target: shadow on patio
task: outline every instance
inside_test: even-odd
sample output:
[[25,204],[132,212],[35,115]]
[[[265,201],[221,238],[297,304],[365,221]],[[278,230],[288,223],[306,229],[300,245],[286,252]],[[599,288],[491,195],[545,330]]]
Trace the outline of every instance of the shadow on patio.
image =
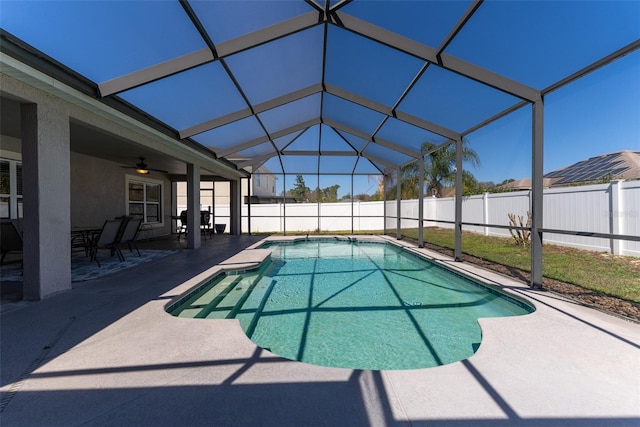
[[[135,268],[150,267],[166,261],[165,257],[176,254],[187,248],[186,238],[178,239],[176,235],[137,241],[141,256],[125,247],[123,251],[125,258],[124,262],[119,261],[115,255],[109,256],[108,250],[101,250],[99,267],[95,261],[91,261],[88,256],[80,252],[72,253],[72,288],[84,286],[86,282],[112,275],[134,273],[131,269]],[[0,293],[3,309],[10,308],[8,304],[22,301],[23,297],[21,256],[10,254],[7,261],[0,269]],[[215,235],[210,238],[202,240],[201,250],[210,255],[214,265],[240,251],[254,242],[264,238],[264,236],[234,236],[226,235]]]

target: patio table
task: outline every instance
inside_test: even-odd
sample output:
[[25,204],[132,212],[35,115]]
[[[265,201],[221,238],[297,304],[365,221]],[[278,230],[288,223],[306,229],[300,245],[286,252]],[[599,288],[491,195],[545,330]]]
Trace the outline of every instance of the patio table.
[[99,226],[74,226],[71,230],[71,248],[73,253],[74,248],[80,248],[84,249],[85,255],[89,256],[89,244],[94,240],[96,236],[103,228]]

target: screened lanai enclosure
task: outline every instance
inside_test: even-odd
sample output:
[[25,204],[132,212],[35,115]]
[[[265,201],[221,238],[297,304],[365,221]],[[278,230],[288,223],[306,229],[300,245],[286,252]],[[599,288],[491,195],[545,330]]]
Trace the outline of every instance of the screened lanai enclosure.
[[[65,83],[81,81],[85,92],[101,102],[145,119],[181,144],[206,148],[211,157],[252,175],[252,185],[243,184],[243,207],[227,216],[242,215],[242,232],[377,231],[403,236],[406,229],[415,229],[419,246],[431,226],[455,229],[455,258],[462,258],[462,230],[508,235],[508,213],[531,214],[531,222],[510,227],[531,232],[532,286],[540,286],[542,278],[542,242],[549,235],[568,235],[592,239],[601,246],[623,245],[628,254],[640,253],[638,221],[605,214],[603,229],[586,220],[545,223],[545,173],[591,155],[579,129],[590,122],[584,110],[565,107],[570,97],[582,108],[584,96],[616,130],[631,128],[630,132],[595,136],[600,154],[622,149],[640,153],[639,133],[631,122],[640,115],[639,103],[616,101],[616,112],[608,112],[604,100],[591,97],[588,88],[606,84],[632,95],[638,92],[640,9],[639,2],[367,1],[181,1],[63,2],[2,2],[2,54],[21,60],[15,47],[26,48],[51,64],[43,73],[72,75]],[[515,209],[498,202],[491,215],[482,201],[484,190],[470,195],[463,192],[474,173],[498,184],[509,179],[530,179]],[[629,194],[624,210],[637,210],[639,181],[611,184],[599,181],[605,210],[616,211],[605,198]],[[185,176],[185,170],[168,171],[170,175]],[[561,146],[571,153],[563,163]],[[567,216],[580,214],[567,208]],[[576,82],[587,81],[585,90]],[[435,168],[444,161],[444,171]]]

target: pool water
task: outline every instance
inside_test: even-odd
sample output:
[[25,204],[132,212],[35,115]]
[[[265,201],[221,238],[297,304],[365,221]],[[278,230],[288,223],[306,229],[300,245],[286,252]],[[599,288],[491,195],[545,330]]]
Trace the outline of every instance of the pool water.
[[415,369],[442,365],[469,358],[481,343],[481,332],[477,319],[483,317],[500,317],[522,315],[534,311],[530,305],[495,289],[484,286],[426,259],[421,258],[391,244],[336,240],[310,240],[292,243],[269,243],[272,261],[260,270],[240,275],[227,275],[216,279],[172,307],[172,314],[182,317],[213,318],[237,318],[249,338],[259,346],[285,358],[325,366],[365,369]]

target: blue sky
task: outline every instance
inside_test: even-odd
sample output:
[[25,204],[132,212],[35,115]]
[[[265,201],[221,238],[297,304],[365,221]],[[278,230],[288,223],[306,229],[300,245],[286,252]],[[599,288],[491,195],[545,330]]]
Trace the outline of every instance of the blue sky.
[[[545,173],[597,155],[623,150],[640,151],[640,52],[635,52],[570,84],[550,94],[545,98],[544,167]],[[508,178],[515,179],[529,177],[531,173],[531,107],[524,108],[472,134],[468,138],[481,157],[481,165],[478,169],[469,168],[478,180],[499,182]]]
[[[640,1],[485,1],[444,52],[540,90],[640,37]],[[0,26],[92,80],[98,83],[207,47],[177,1],[24,1],[0,0]],[[640,150],[640,52],[636,51],[545,97],[545,173],[593,156],[620,150]],[[179,130],[245,107],[244,101],[218,61],[121,93],[122,97]],[[325,81],[356,94],[389,106],[395,102],[424,62],[331,25],[329,31]],[[322,75],[322,29],[317,27],[230,57],[226,60],[253,105],[318,82]],[[399,106],[400,110],[461,132],[518,101],[513,97],[431,65]],[[349,14],[436,48],[471,2],[467,1],[355,1],[341,9]],[[481,167],[469,169],[479,181],[500,181],[531,176],[531,108],[527,106],[467,136],[480,157]],[[312,10],[304,1],[191,2],[214,42],[220,43],[242,34]],[[374,132],[381,116],[326,94],[324,115],[365,132]],[[261,129],[252,117],[193,137],[211,147],[226,148],[260,135]],[[419,138],[433,139],[433,135],[390,118],[377,135],[415,149]],[[309,99],[288,107],[280,107],[261,114],[268,127],[289,123],[292,109],[308,118],[320,111],[316,100]],[[339,196],[352,192],[347,177],[321,178],[320,187],[340,184]],[[357,179],[355,194],[375,191],[374,183],[365,177]],[[253,148],[253,152],[268,149],[268,145]],[[403,156],[388,152],[386,159]],[[321,145],[327,149],[333,142],[326,140]],[[381,158],[386,149],[375,147]]]

